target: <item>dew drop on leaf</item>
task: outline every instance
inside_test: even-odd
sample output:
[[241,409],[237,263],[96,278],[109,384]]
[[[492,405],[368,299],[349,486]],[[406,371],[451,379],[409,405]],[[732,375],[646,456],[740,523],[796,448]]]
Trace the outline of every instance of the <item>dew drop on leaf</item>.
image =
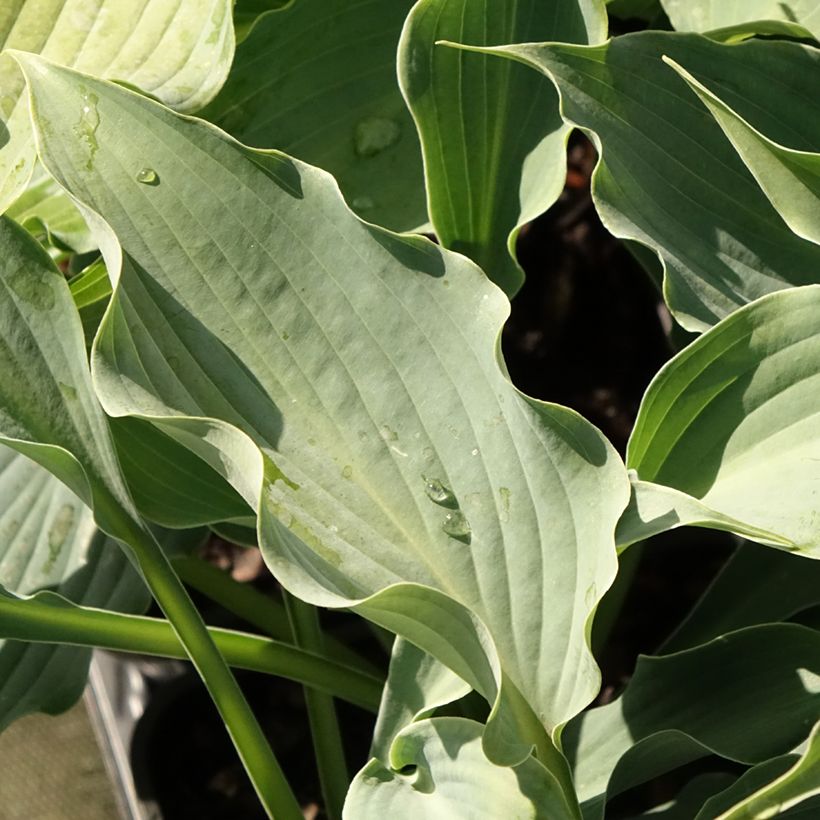
[[97,107],[98,96],[87,91],[82,98],[83,103],[80,113],[80,117],[73,129],[74,134],[85,144],[89,152],[89,156],[86,166],[88,170],[92,169],[94,156],[98,148],[96,137],[96,132],[99,125],[100,119]]
[[377,117],[369,117],[362,120],[356,125],[354,135],[354,144],[356,155],[367,158],[374,157],[399,141],[401,134],[400,125],[392,119]]
[[447,506],[451,504],[455,501],[455,497],[451,490],[442,483],[439,479],[422,476],[425,492],[429,499],[437,504]]
[[469,543],[471,536],[471,529],[469,523],[463,513],[459,510],[455,510],[448,513],[445,517],[442,529],[447,535],[455,539]]
[[136,173],[136,180],[140,183],[148,185],[157,185],[159,178],[155,170],[149,167],[143,167]]
[[351,479],[353,474],[353,469],[351,465],[345,465],[342,471],[342,477],[346,479]]

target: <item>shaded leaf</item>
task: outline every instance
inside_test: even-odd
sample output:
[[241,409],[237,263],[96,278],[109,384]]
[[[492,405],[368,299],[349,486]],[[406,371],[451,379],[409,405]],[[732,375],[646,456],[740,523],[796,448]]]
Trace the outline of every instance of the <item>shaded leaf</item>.
[[[817,74],[811,51],[796,44],[751,41],[737,45],[723,45],[697,35],[647,32],[618,37],[603,46],[585,47],[560,44],[508,46],[491,51],[529,64],[551,77],[561,92],[563,118],[591,132],[599,148],[600,159],[593,176],[592,195],[605,226],[617,236],[643,244],[658,254],[665,267],[664,294],[671,311],[686,329],[702,330],[764,293],[819,281],[820,249],[790,232],[712,117],[694,106],[685,82],[671,71],[663,73],[663,55],[683,65],[704,84],[725,90],[727,102],[755,114],[755,124],[774,136],[791,127],[780,123],[780,112],[798,97],[813,100]],[[798,149],[814,144],[818,116],[811,110],[791,138]]]
[[587,818],[600,817],[606,799],[687,762],[711,753],[752,765],[789,752],[805,738],[820,715],[820,634],[803,626],[781,624],[754,627],[734,632],[702,646],[672,655],[639,658],[635,672],[621,697],[609,704],[584,713],[570,723],[563,735],[564,748],[573,764],[575,784]]
[[519,227],[550,207],[562,191],[566,176],[566,142],[570,130],[561,120],[555,88],[522,66],[436,46],[441,39],[481,45],[548,40],[585,43],[602,41],[606,36],[606,12],[599,0],[574,0],[558,4],[545,4],[536,0],[505,0],[488,5],[484,0],[418,0],[407,20],[399,51],[399,75],[403,91],[416,123],[423,147],[429,214],[437,237],[444,246],[468,255],[510,296],[523,284],[523,273],[513,256]]
[[739,547],[676,631],[663,645],[662,652],[674,652],[706,642],[728,632],[752,625],[788,620],[797,613],[820,604],[820,564],[806,561],[779,550],[767,549],[747,541]]
[[395,72],[396,50],[402,26],[413,0],[363,0],[354,4],[344,0],[300,0],[258,19],[246,40],[238,48],[225,88],[201,114],[247,144],[259,147],[280,149],[333,173],[350,205],[364,218],[396,230],[412,230],[427,223],[421,155],[415,127],[399,91]]
[[[797,235],[820,245],[820,153],[785,147],[775,142],[757,130],[737,112],[680,66],[667,58],[668,63],[689,85],[709,110],[782,218]],[[793,86],[793,94],[783,95],[777,113],[780,119],[779,133],[790,132],[790,139],[803,144],[799,136],[795,138],[791,133],[800,134],[806,127],[807,120],[815,130],[820,127],[820,106],[807,107],[801,94],[802,88]],[[796,51],[790,47],[790,53],[795,55],[794,70],[802,72],[815,84],[820,78],[820,51],[806,47]]]
[[[35,463],[6,447],[0,447],[0,595],[7,590],[20,595],[28,595],[44,589],[52,589],[78,603],[127,612],[138,612],[147,607],[149,596],[143,580],[116,544],[97,530],[90,510],[67,488]],[[85,685],[91,651],[79,648],[0,640],[0,729],[33,710],[54,714],[69,708],[81,695]]]

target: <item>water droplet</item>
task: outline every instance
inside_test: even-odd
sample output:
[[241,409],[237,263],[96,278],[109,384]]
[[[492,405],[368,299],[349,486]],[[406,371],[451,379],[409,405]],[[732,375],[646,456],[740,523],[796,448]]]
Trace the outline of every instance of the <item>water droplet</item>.
[[480,451],[479,450],[478,448],[474,448],[471,452],[471,455],[475,457],[476,456],[478,456]]
[[149,167],[143,167],[136,173],[136,179],[139,183],[154,186],[159,184],[159,178],[155,170]]
[[360,196],[354,198],[351,203],[354,210],[359,211],[365,211],[373,209],[375,206],[373,199],[368,196]]
[[88,170],[92,169],[94,156],[98,148],[96,133],[100,120],[97,108],[98,98],[95,94],[87,92],[83,94],[83,104],[81,108],[80,117],[73,129],[74,134],[85,144],[89,152],[89,156],[86,166]]
[[389,442],[398,440],[398,434],[387,425],[383,425],[380,429],[380,435],[384,441]]
[[500,517],[501,521],[505,523],[509,521],[509,516],[511,496],[511,492],[509,488],[505,487],[499,487],[499,494],[501,505],[501,513]]
[[447,535],[455,539],[469,544],[471,539],[471,528],[464,514],[459,510],[455,510],[448,513],[445,517],[442,529]]
[[455,500],[455,496],[450,489],[443,484],[439,479],[422,476],[424,484],[425,493],[433,502],[442,506],[450,506],[454,504]]
[[73,386],[66,384],[62,382],[59,382],[59,388],[62,394],[66,400],[76,400],[77,396],[77,391]]
[[423,450],[422,454],[425,461],[430,462],[434,461],[435,457],[435,451],[431,447],[427,447]]
[[351,479],[353,474],[353,470],[351,465],[346,465],[342,471],[342,477],[346,479]]
[[285,332],[284,331],[281,335],[281,337],[283,341],[287,341],[290,337],[289,333]]
[[357,123],[354,134],[354,145],[356,153],[362,157],[372,158],[398,142],[401,136],[401,130],[399,124],[393,120],[379,117],[368,117]]

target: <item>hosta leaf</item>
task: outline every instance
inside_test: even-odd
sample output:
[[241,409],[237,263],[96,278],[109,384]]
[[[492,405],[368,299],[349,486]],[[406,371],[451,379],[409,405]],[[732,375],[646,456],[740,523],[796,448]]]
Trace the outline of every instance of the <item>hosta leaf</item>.
[[[196,451],[230,480],[259,515],[260,543],[272,572],[295,594],[322,605],[354,606],[443,661],[472,686],[492,697],[499,686],[525,700],[550,730],[587,704],[599,684],[587,640],[588,618],[615,574],[614,525],[627,500],[628,484],[622,463],[600,433],[570,410],[528,399],[513,388],[497,358],[497,337],[509,308],[508,301],[470,261],[416,237],[401,237],[358,220],[345,205],[327,174],[277,153],[252,152],[202,122],[186,120],[143,97],[31,57],[26,59],[44,161],[65,187],[110,223],[126,254],[116,294],[95,347],[95,379],[112,415],[142,414]],[[86,146],[72,134],[51,127],[79,105],[84,85],[99,97],[99,147],[89,170]],[[147,164],[160,184],[142,185],[135,176]]]
[[708,772],[694,778],[682,788],[673,800],[650,809],[638,816],[633,820],[691,820],[708,799],[717,793],[731,785],[735,780],[735,776],[722,772]]
[[349,204],[366,219],[397,230],[412,230],[427,223],[421,153],[415,127],[400,93],[395,72],[396,51],[401,29],[413,0],[300,0],[258,19],[247,39],[238,47],[234,63],[224,89],[201,114],[247,144],[280,149],[331,172],[336,177]]
[[[550,76],[560,91],[564,118],[592,133],[601,154],[593,179],[593,196],[604,223],[615,235],[644,244],[657,253],[665,266],[664,295],[674,315],[689,330],[703,330],[744,304],[771,291],[820,281],[820,248],[790,232],[711,115],[695,106],[688,85],[670,69],[664,73],[664,55],[683,65],[706,86],[720,88],[727,102],[745,113],[754,108],[754,123],[775,137],[785,129],[777,124],[783,98],[794,100],[792,93],[813,101],[817,76],[805,47],[795,44],[752,41],[738,45],[723,45],[697,35],[648,32],[619,37],[602,46],[586,47],[558,44],[507,46],[493,51],[525,62]],[[791,139],[804,149],[816,139],[817,117],[808,105],[805,119]]]
[[[115,543],[97,530],[90,511],[71,491],[32,461],[8,448],[0,446],[0,594],[28,595],[49,587],[77,603],[129,612],[140,612],[148,603],[147,590],[141,578]],[[0,640],[0,729],[32,710],[56,713],[67,709],[81,695],[86,681],[90,650],[69,647]],[[4,634],[0,623],[0,638]]]
[[459,718],[435,718],[413,724],[399,734],[391,749],[389,768],[377,760],[370,761],[355,777],[345,802],[344,817],[348,820],[366,820],[385,817],[466,818],[473,820],[495,820],[501,817],[519,820],[560,819],[572,816],[556,782],[542,765],[531,757],[515,768],[495,766],[483,753],[481,741],[482,724]]
[[779,550],[766,549],[749,541],[739,547],[681,625],[662,647],[663,652],[673,652],[692,647],[734,630],[752,625],[786,620],[800,612],[820,604],[820,563],[806,561]]
[[570,129],[561,121],[555,88],[522,66],[480,55],[464,53],[436,45],[438,40],[454,40],[480,45],[547,40],[586,43],[601,42],[606,36],[606,12],[600,0],[578,0],[548,5],[536,0],[505,0],[490,5],[483,0],[418,0],[408,19],[399,49],[399,74],[402,88],[417,125],[423,147],[429,212],[435,233],[443,245],[468,255],[511,296],[523,283],[523,273],[513,257],[518,228],[553,204],[563,188],[566,175],[565,147]]
[[7,215],[25,227],[41,225],[51,243],[65,246],[78,253],[85,253],[93,250],[95,245],[84,219],[66,194],[49,175],[39,168],[29,186],[7,211]]
[[276,9],[288,4],[289,0],[235,0],[233,14],[234,28],[237,43],[241,42],[247,35],[253,25],[264,12]]
[[112,431],[123,474],[138,510],[147,520],[172,528],[185,528],[244,519],[252,515],[250,508],[229,484],[207,463],[148,422],[135,418],[111,419]]
[[79,313],[87,346],[90,348],[110,298],[112,290],[106,267],[102,259],[98,258],[69,281],[69,288],[76,307]]
[[564,746],[574,765],[574,779],[586,818],[600,817],[605,799],[689,761],[711,753],[752,765],[789,752],[805,739],[820,716],[820,633],[801,626],[779,623],[736,631],[705,645],[665,657],[641,657],[632,678],[621,697],[609,704],[587,712],[572,721],[564,734]]
[[705,32],[723,37],[774,33],[797,37],[817,36],[820,31],[820,8],[814,0],[747,0],[732,3],[725,0],[660,0],[674,28],[680,31]]
[[[820,478],[820,416],[816,410],[820,379],[820,286],[810,286],[773,293],[734,313],[673,358],[654,379],[644,397],[628,447],[628,463],[642,479],[687,494],[718,513],[781,536],[785,547],[812,557],[820,557],[820,518],[817,501],[817,485]],[[756,537],[747,529],[741,534],[777,546],[775,539]]]
[[[234,44],[230,0],[180,0],[176,3],[156,0],[134,3],[127,0],[17,0],[0,9],[0,41],[4,48],[41,53],[50,59],[87,72],[129,82],[180,110],[194,110],[208,101],[223,82],[233,56]],[[14,61],[7,55],[0,56],[0,213],[21,194],[33,172],[35,155],[26,103],[21,95],[25,83]],[[95,144],[96,115],[93,98],[89,96],[62,127],[72,127],[92,148]]]
[[67,283],[42,247],[20,227],[6,217],[0,217],[0,244],[4,250],[0,262],[0,440],[43,465],[96,512],[98,524],[111,534],[118,533],[117,511],[134,509],[121,476],[106,418],[93,391],[81,327]]
[[[806,150],[797,150],[778,144],[757,130],[719,97],[674,62],[667,60],[689,85],[710,111],[782,218],[797,235],[820,245],[820,154]],[[795,140],[804,147],[809,141],[803,139],[803,134],[815,135],[820,127],[820,106],[806,106],[802,92],[806,87],[793,84],[787,93],[781,94],[776,112],[780,125],[776,130],[790,141]],[[802,74],[816,84],[820,79],[820,51],[807,47],[800,49],[789,48],[795,74]]]
[[387,681],[384,689],[370,752],[371,756],[385,762],[389,762],[389,750],[398,733],[412,722],[431,716],[435,709],[459,699],[470,692],[470,687],[446,666],[399,636],[394,642]]
[[[808,739],[805,750],[796,761],[793,756],[775,759],[754,767],[727,790],[711,799],[697,816],[696,820],[748,820],[752,818],[762,818],[792,816],[790,810],[803,804],[811,798],[820,795],[820,724],[817,724]],[[814,810],[820,805],[815,802]]]

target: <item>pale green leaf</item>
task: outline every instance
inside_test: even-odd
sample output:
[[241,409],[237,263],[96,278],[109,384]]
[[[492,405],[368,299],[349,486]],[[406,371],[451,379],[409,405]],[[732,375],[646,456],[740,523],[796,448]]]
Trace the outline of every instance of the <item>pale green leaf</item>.
[[564,748],[573,764],[575,784],[587,818],[600,817],[606,799],[694,759],[711,754],[752,765],[789,752],[803,741],[820,715],[820,633],[801,626],[781,623],[736,631],[697,648],[661,657],[641,657],[624,693],[610,704],[588,711],[571,722],[563,736]]
[[258,19],[246,40],[238,48],[225,88],[201,114],[248,145],[280,149],[333,173],[351,207],[366,219],[396,230],[412,230],[427,223],[421,155],[416,129],[399,91],[395,68],[397,43],[412,0],[300,0]]
[[394,642],[387,681],[383,693],[370,752],[370,756],[387,763],[389,759],[389,750],[398,733],[411,723],[431,716],[436,708],[455,701],[469,693],[470,687],[446,666],[425,652],[399,636]]
[[93,391],[80,323],[65,279],[39,244],[6,216],[0,219],[0,242],[4,251],[0,273],[0,440],[46,467],[96,512],[98,523],[112,535],[119,529],[111,517],[115,507],[134,509],[121,477],[106,418]]
[[[817,502],[817,486],[820,479],[820,415],[817,411],[817,397],[820,384],[820,285],[775,292],[735,312],[678,354],[659,372],[645,394],[628,447],[628,463],[644,481],[669,487],[692,498],[681,498],[681,506],[688,510],[692,499],[719,513],[711,526],[731,527],[719,517],[727,516],[745,524],[737,531],[749,538],[793,550],[811,557],[820,557],[820,515]],[[782,542],[752,533],[751,528],[759,528],[782,538]],[[674,513],[665,513],[669,525],[674,526]]]
[[796,37],[817,36],[820,31],[820,7],[815,0],[743,0],[739,2],[728,2],[724,0],[660,0],[674,28],[680,31],[709,32],[710,36],[719,35],[750,36],[756,33],[766,34],[773,33]]
[[[0,447],[0,595],[7,591],[25,596],[49,588],[78,603],[129,612],[140,612],[148,603],[147,590],[142,579],[116,544],[97,530],[90,511],[71,491],[35,463],[6,447]],[[86,681],[90,650],[69,647],[0,640],[0,729],[32,710],[56,713],[67,709],[81,695]]]
[[[0,42],[3,48],[39,53],[56,62],[71,65],[83,71],[130,83],[180,110],[195,110],[209,100],[223,83],[233,56],[234,42],[230,0],[179,0],[175,3],[158,0],[137,3],[126,0],[16,0],[0,9]],[[0,54],[0,212],[4,211],[25,188],[34,170],[35,155],[27,104],[22,94],[25,82],[12,58]],[[72,128],[92,148],[95,144],[96,115],[93,98],[89,97],[61,127]]]
[[697,107],[684,80],[662,67],[665,55],[684,65],[700,82],[725,92],[725,99],[744,113],[754,111],[754,124],[776,139],[788,129],[795,147],[803,149],[815,144],[820,109],[802,103],[799,109],[805,116],[798,123],[782,123],[781,110],[798,98],[814,101],[817,78],[809,50],[797,44],[751,41],[738,45],[722,45],[699,35],[647,32],[618,37],[603,46],[587,47],[558,44],[507,46],[492,51],[531,65],[551,77],[561,92],[563,118],[591,133],[601,155],[593,177],[593,197],[605,226],[617,236],[645,245],[658,254],[665,268],[664,295],[677,320],[689,330],[703,330],[748,302],[772,291],[820,281],[820,248],[790,231],[711,116]]
[[[667,60],[707,107],[782,218],[797,235],[820,245],[820,154],[811,151],[797,150],[778,144],[757,130],[723,100],[673,61]],[[802,93],[806,87],[793,85],[788,94],[781,93],[776,112],[780,121],[779,133],[784,136],[790,131],[789,137],[799,145],[807,144],[800,133],[809,125],[815,135],[820,127],[820,105],[808,105]],[[795,75],[803,75],[815,86],[820,80],[820,51],[807,47],[800,48],[788,47]]]
[[[598,672],[588,648],[588,619],[615,574],[614,525],[628,498],[624,466],[601,434],[572,411],[526,398],[512,387],[497,357],[497,338],[510,306],[505,298],[470,261],[416,237],[401,237],[360,221],[347,209],[328,175],[277,153],[252,152],[204,123],[187,120],[138,95],[30,57],[27,62],[45,164],[71,192],[110,223],[126,254],[115,297],[98,338],[94,358],[96,386],[112,415],[143,414],[215,466],[259,514],[260,543],[271,569],[289,590],[319,605],[352,606],[435,656],[491,700],[503,687],[515,703],[502,721],[524,719],[527,705],[550,731],[588,704],[598,686]],[[51,127],[81,103],[81,86],[92,86],[99,99],[99,149],[89,170],[86,146],[70,133]],[[140,184],[135,174],[143,164],[154,168],[159,185]]]
[[399,734],[392,746],[389,768],[377,760],[370,761],[355,777],[347,797],[343,817],[347,820],[381,820],[385,818],[423,817],[427,820],[449,820],[456,817],[468,820],[561,820],[572,817],[570,809],[564,801],[559,786],[543,766],[531,757],[515,768],[496,766],[485,757],[481,745],[482,725],[462,718],[435,718],[414,723]]
[[31,231],[33,226],[41,225],[51,243],[66,247],[77,253],[88,253],[96,247],[83,218],[68,196],[42,168],[37,168],[31,183],[7,211],[7,215]]
[[584,43],[598,43],[606,38],[606,13],[601,0],[570,0],[556,5],[534,0],[505,0],[488,5],[484,0],[419,0],[408,17],[399,51],[399,75],[403,91],[416,122],[423,148],[429,213],[437,237],[444,246],[468,255],[511,296],[523,283],[523,273],[515,260],[515,242],[520,226],[550,207],[562,191],[566,176],[566,141],[570,131],[560,118],[556,90],[546,81],[514,63],[448,49],[435,44],[442,39],[481,45],[548,40]]

